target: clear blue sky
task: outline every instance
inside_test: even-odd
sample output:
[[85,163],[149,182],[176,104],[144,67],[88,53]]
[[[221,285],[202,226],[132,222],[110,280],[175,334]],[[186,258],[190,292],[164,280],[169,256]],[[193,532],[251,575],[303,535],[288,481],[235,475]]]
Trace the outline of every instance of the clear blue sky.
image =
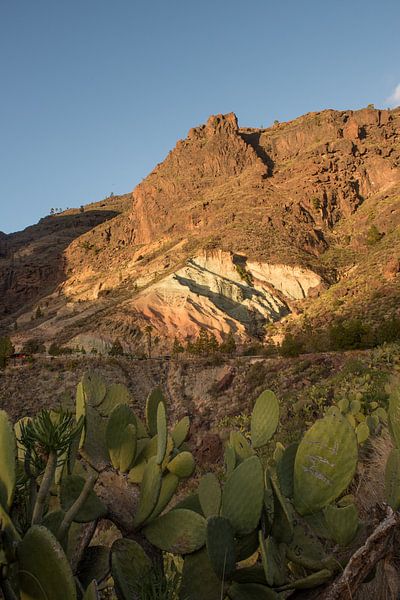
[[46,215],[52,207],[70,207],[98,200],[111,193],[129,193],[192,127],[205,121],[211,113],[235,111],[241,125],[267,126],[275,120],[289,120],[304,113],[325,108],[355,109],[371,103],[384,108],[400,81],[400,2],[396,0],[333,0],[140,0],[0,0],[0,230],[8,232],[20,229]]

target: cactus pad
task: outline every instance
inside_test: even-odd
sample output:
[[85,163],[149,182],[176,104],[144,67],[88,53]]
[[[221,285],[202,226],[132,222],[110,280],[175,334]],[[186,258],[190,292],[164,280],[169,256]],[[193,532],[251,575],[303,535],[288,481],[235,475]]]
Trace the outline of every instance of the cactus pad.
[[161,486],[159,497],[156,505],[154,509],[149,518],[149,520],[152,520],[159,516],[167,506],[171,500],[177,489],[179,484],[179,478],[175,475],[171,473],[168,473],[162,477]]
[[187,451],[183,451],[178,454],[168,463],[167,467],[170,472],[174,474],[180,478],[185,478],[189,477],[193,474],[195,467],[195,462],[192,454]]
[[165,457],[167,446],[167,437],[168,433],[167,428],[167,422],[165,406],[163,402],[159,402],[157,409],[157,447],[156,460],[157,464],[161,465]]
[[260,518],[263,504],[264,492],[264,482],[263,471],[261,463],[257,456],[253,456],[240,463],[228,478],[224,487],[222,495],[221,515],[229,519],[235,531],[239,535],[244,535],[256,528]]
[[73,573],[61,546],[54,536],[43,526],[32,526],[17,547],[17,556],[19,569],[18,578],[21,600],[76,600],[76,591]]
[[13,428],[5,411],[1,410],[0,413],[0,502],[5,509],[10,509],[13,499],[16,481],[16,442]]
[[160,549],[169,552],[179,554],[185,554],[193,552],[199,549],[205,544],[206,536],[206,520],[200,515],[190,510],[184,509],[175,509],[157,518],[144,528],[144,532],[149,542]]
[[152,437],[156,435],[157,431],[157,415],[158,405],[161,401],[165,406],[165,400],[160,388],[156,388],[151,391],[146,401],[145,414],[147,427],[149,432]]
[[172,437],[176,448],[180,447],[186,439],[188,435],[190,427],[190,421],[188,416],[185,416],[175,425],[172,431]]
[[100,598],[97,584],[95,580],[93,580],[86,590],[84,596],[83,595],[83,600],[100,600]]
[[115,541],[111,548],[111,570],[117,594],[118,600],[132,600],[132,598],[137,598],[137,593],[140,588],[142,582],[149,574],[152,568],[152,564],[149,558],[141,546],[133,540],[124,538]]
[[225,597],[221,593],[224,589],[224,585],[216,575],[211,565],[206,549],[201,550],[186,556],[184,562],[182,576],[182,582],[179,596],[179,600],[220,600]]
[[254,448],[259,448],[263,446],[269,441],[276,431],[279,421],[279,403],[275,394],[271,391],[267,390],[260,395],[256,401],[251,418],[251,434],[252,444]]
[[76,574],[83,588],[86,589],[94,579],[99,584],[103,582],[108,577],[110,570],[110,551],[108,547],[97,545],[99,546],[91,546],[87,547],[77,567]]
[[118,404],[112,411],[108,420],[106,431],[106,442],[111,461],[114,468],[124,472],[128,470],[135,457],[137,441],[136,434],[136,419],[134,414],[127,404]]
[[398,510],[400,507],[400,450],[397,448],[393,448],[387,460],[385,472],[385,490],[386,500],[393,510]]
[[266,581],[269,586],[279,586],[284,584],[287,580],[285,554],[285,546],[276,542],[273,537],[269,536],[265,541],[262,531],[259,531],[259,538],[262,561]]
[[221,580],[229,579],[235,570],[236,562],[236,557],[234,536],[234,532],[229,520],[222,517],[215,516],[208,519],[207,522],[206,545],[209,558],[214,571]]
[[298,447],[298,443],[291,443],[284,451],[277,465],[277,473],[279,482],[283,495],[289,498],[293,498],[294,476],[294,467],[295,459]]
[[199,484],[198,491],[199,498],[203,513],[207,517],[216,516],[219,514],[221,502],[221,488],[217,477],[212,473],[208,473],[202,477]]
[[278,600],[279,598],[275,591],[263,585],[256,583],[240,583],[234,582],[229,588],[227,593],[230,600]]
[[238,462],[241,462],[246,459],[254,455],[255,453],[246,438],[240,432],[236,431],[231,431],[229,443],[233,447]]
[[147,464],[144,471],[142,482],[140,490],[140,495],[138,509],[134,521],[134,525],[137,527],[142,524],[150,516],[157,504],[161,488],[161,483],[162,475],[160,466],[156,464],[155,457],[152,457]]
[[324,511],[325,519],[327,526],[333,540],[338,544],[342,546],[347,546],[354,538],[357,532],[359,524],[358,513],[356,506],[354,504],[350,504],[341,508],[331,505],[327,506]]
[[295,459],[294,478],[294,501],[296,509],[301,515],[316,512],[336,499],[347,487],[353,478],[357,464],[358,454],[357,438],[353,429],[345,418],[329,415],[315,422],[313,426],[307,431],[299,445]]

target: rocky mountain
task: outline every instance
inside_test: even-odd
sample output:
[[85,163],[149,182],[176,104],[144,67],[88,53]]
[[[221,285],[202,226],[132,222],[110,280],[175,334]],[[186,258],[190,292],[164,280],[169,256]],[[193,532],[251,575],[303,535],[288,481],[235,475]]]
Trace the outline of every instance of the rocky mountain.
[[144,331],[150,330],[160,353],[168,349],[175,336],[184,341],[204,327],[221,339],[230,331],[240,338],[264,337],[270,323],[287,324],[303,313],[317,324],[326,323],[338,315],[362,315],[374,320],[385,318],[400,306],[399,266],[400,252],[400,109],[382,111],[369,108],[357,111],[326,111],[314,113],[266,129],[240,128],[234,114],[211,116],[206,124],[192,129],[132,193],[43,218],[38,224],[11,235],[0,234],[0,311],[3,330],[16,325],[15,342],[34,337],[102,350],[118,337],[126,349],[135,351],[144,345]]

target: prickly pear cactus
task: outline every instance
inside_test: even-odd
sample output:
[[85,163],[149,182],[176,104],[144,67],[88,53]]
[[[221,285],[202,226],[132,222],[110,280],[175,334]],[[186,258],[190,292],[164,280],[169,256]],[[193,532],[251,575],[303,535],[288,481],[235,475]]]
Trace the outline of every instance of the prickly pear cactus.
[[202,477],[200,481],[198,491],[199,499],[203,512],[206,517],[217,516],[220,510],[222,493],[221,492],[221,488],[218,480],[215,474],[211,473],[208,473]]
[[209,558],[212,566],[217,576],[222,580],[229,579],[235,571],[236,561],[236,555],[234,535],[233,529],[229,520],[223,517],[215,516],[208,518],[207,522],[206,545]]
[[162,478],[161,467],[156,462],[155,457],[152,457],[148,462],[145,468],[140,491],[140,495],[138,509],[134,521],[136,527],[142,525],[151,514],[156,506],[159,498],[161,487]]
[[157,412],[159,403],[161,402],[165,405],[165,400],[160,388],[156,388],[151,391],[147,399],[146,404],[145,412],[146,420],[147,427],[149,432],[152,437],[157,434]]
[[32,526],[17,547],[18,573],[18,582],[20,590],[20,600],[76,600],[76,586],[71,568],[61,546],[49,530],[42,526]]
[[200,549],[205,544],[206,538],[206,520],[199,514],[190,510],[184,509],[175,509],[159,517],[144,528],[145,535],[149,542],[158,548],[165,551],[178,554],[188,554]]
[[180,448],[180,447],[186,439],[189,433],[190,425],[190,421],[188,416],[185,416],[176,424],[172,431],[172,437],[176,448]]
[[330,505],[325,508],[324,513],[328,529],[334,541],[342,546],[347,546],[354,538],[357,532],[359,525],[358,512],[356,507],[353,503],[343,507],[338,507]]
[[132,410],[125,404],[118,404],[112,411],[107,422],[106,435],[106,442],[111,462],[114,468],[123,472],[128,471],[135,458],[137,443],[136,418]]
[[13,428],[5,411],[1,410],[0,413],[0,503],[8,510],[11,506],[13,499],[16,481],[16,442]]
[[138,598],[137,594],[140,590],[143,580],[148,577],[152,567],[151,561],[141,546],[133,540],[127,539],[118,539],[113,544],[111,548],[111,571],[114,582],[118,600],[130,600]]
[[234,470],[228,478],[224,487],[222,495],[221,515],[229,519],[236,533],[240,535],[244,535],[254,530],[257,526],[260,519],[264,495],[264,479],[262,466],[260,460],[256,455],[240,463]]
[[157,409],[157,449],[156,460],[157,464],[161,465],[165,457],[166,452],[167,448],[167,435],[168,437],[167,422],[166,411],[165,406],[163,402],[159,402]]
[[256,401],[251,418],[251,437],[253,448],[259,448],[263,446],[269,441],[276,431],[279,421],[279,403],[277,398],[272,391],[267,390],[262,393]]
[[316,512],[331,503],[347,488],[353,477],[356,469],[358,456],[358,446],[355,432],[346,419],[340,416],[329,415],[319,420],[306,432],[300,443],[296,455],[294,473],[294,503],[297,511],[302,515]]
[[178,453],[167,466],[168,470],[180,478],[185,478],[190,477],[193,473],[195,469],[195,462],[192,454],[187,451]]
[[172,473],[166,473],[162,478],[161,485],[160,494],[156,505],[154,509],[148,519],[148,521],[153,520],[160,515],[167,506],[172,499],[179,485],[179,478]]
[[179,595],[179,600],[219,600],[224,597],[223,593],[225,588],[224,584],[216,575],[209,559],[206,549],[205,548],[185,556],[182,575],[182,582]]

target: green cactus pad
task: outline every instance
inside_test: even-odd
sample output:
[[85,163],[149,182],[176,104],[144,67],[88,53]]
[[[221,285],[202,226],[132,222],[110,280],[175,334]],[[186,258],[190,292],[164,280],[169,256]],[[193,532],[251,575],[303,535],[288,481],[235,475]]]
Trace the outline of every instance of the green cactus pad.
[[227,444],[224,451],[224,462],[227,476],[231,475],[236,466],[236,454],[234,448],[229,444]]
[[258,564],[256,564],[250,567],[243,567],[236,570],[232,577],[232,580],[238,583],[257,583],[262,585],[267,586],[264,570],[262,566]]
[[153,456],[148,462],[145,468],[140,491],[140,495],[138,509],[134,519],[134,525],[137,527],[143,524],[146,519],[150,516],[157,504],[159,498],[161,487],[161,481],[162,477],[161,468],[156,462]]
[[106,442],[111,461],[114,468],[124,472],[128,470],[135,458],[137,441],[136,432],[136,419],[134,414],[127,404],[119,404],[114,408],[109,417],[106,430]]
[[98,588],[96,581],[93,580],[90,584],[86,590],[82,600],[100,600],[100,598]]
[[251,418],[251,434],[252,444],[254,448],[259,448],[263,446],[269,441],[276,431],[279,421],[279,403],[275,394],[271,391],[267,390],[260,395],[256,401]]
[[324,511],[324,514],[328,529],[333,540],[338,544],[342,546],[346,546],[355,538],[359,525],[358,512],[356,507],[353,503],[340,508],[332,505],[327,506]]
[[285,553],[285,546],[276,542],[273,537],[270,536],[265,540],[262,531],[259,531],[259,540],[263,567],[266,581],[269,586],[279,586],[284,584],[287,580]]
[[256,528],[260,519],[264,495],[264,482],[263,471],[261,463],[257,456],[253,456],[240,463],[228,478],[224,487],[222,495],[221,515],[229,519],[238,535],[244,535]]
[[185,416],[175,425],[172,431],[172,437],[176,448],[180,447],[186,439],[189,433],[190,425],[190,421],[188,416]]
[[330,560],[326,555],[323,546],[317,537],[306,524],[296,524],[294,528],[292,539],[286,550],[287,558],[291,561],[305,568],[316,571],[326,567],[329,568]]
[[106,417],[110,415],[114,409],[118,404],[124,404],[128,405],[132,403],[132,398],[130,393],[128,389],[125,385],[113,383],[108,388],[104,397],[103,401],[98,405],[98,409],[101,415]]
[[398,448],[394,448],[390,453],[386,463],[385,476],[385,492],[386,500],[393,510],[398,510],[400,507],[400,451]]
[[206,517],[217,516],[220,510],[222,493],[221,492],[221,488],[217,477],[212,473],[208,473],[202,477],[199,484],[198,491],[199,498],[203,513]]
[[[61,483],[60,488],[60,502],[62,508],[66,513],[79,496],[84,486],[85,482],[84,478],[77,475],[72,475],[64,478]],[[84,523],[92,521],[102,517],[106,515],[107,509],[97,496],[93,490],[89,494],[89,495],[84,504],[78,512],[73,521],[80,523]]]
[[258,530],[255,530],[248,534],[244,536],[236,536],[236,547],[237,563],[247,559],[253,555],[257,551],[259,544],[258,534]]
[[17,453],[16,442],[13,428],[5,411],[0,410],[0,502],[5,509],[10,509],[13,500],[16,481],[16,455]]
[[77,567],[76,574],[83,588],[86,589],[94,579],[98,584],[102,583],[108,576],[110,572],[110,550],[105,546],[91,546],[87,547]]
[[160,388],[157,388],[151,391],[146,401],[145,413],[147,428],[149,432],[151,437],[155,436],[157,433],[157,415],[158,405],[161,401],[165,406],[165,401],[164,397]]
[[171,500],[177,489],[179,484],[179,478],[175,475],[171,473],[168,473],[162,477],[161,488],[158,500],[156,505],[148,520],[153,520],[160,515],[167,506]]
[[323,569],[306,577],[290,583],[278,589],[282,591],[294,589],[312,589],[321,585],[325,583],[331,579],[333,575],[333,571],[327,569]]
[[124,538],[115,541],[111,548],[111,571],[115,586],[116,593],[119,600],[130,600],[137,597],[137,593],[140,589],[142,582],[149,576],[152,566],[151,561],[141,546],[133,540]]
[[219,578],[223,580],[229,579],[235,570],[236,562],[236,556],[234,536],[234,532],[229,520],[223,517],[214,516],[207,519],[206,545],[208,554],[212,567]]
[[81,454],[87,461],[87,462],[97,470],[103,470],[109,463],[109,455],[106,443],[106,437],[107,419],[101,417],[96,408],[86,405],[85,408],[86,413],[85,415],[84,438],[83,446],[80,447]]
[[169,552],[177,554],[185,554],[193,552],[199,549],[205,544],[206,536],[206,522],[204,517],[190,510],[184,509],[175,509],[157,518],[144,528],[144,532],[149,542],[160,549]]
[[163,402],[159,402],[157,409],[157,447],[156,460],[157,464],[161,465],[165,457],[167,446],[167,437],[168,433],[167,428],[167,420],[165,406]]
[[293,518],[292,516],[293,510],[290,503],[286,499],[281,492],[277,478],[275,474],[271,472],[270,477],[270,481],[273,492],[274,502],[272,528],[272,534],[277,541],[289,543],[292,538],[293,532]]
[[91,371],[84,373],[81,382],[85,398],[85,402],[93,407],[97,407],[102,403],[107,391],[106,385],[103,379],[100,374],[94,371]]
[[237,462],[241,462],[246,459],[254,455],[255,453],[246,438],[241,433],[233,430],[230,434],[230,441],[229,439],[230,446],[232,446],[235,452]]
[[18,571],[18,580],[20,591],[20,600],[76,600],[76,590],[74,578],[69,564],[60,544],[48,529],[42,526],[32,526],[17,547]]
[[146,461],[143,461],[136,465],[129,471],[128,478],[130,482],[136,484],[141,483],[147,463]]
[[357,436],[357,440],[359,444],[363,444],[369,437],[370,433],[370,430],[368,425],[365,421],[358,424],[355,430],[356,436]]
[[[54,510],[47,513],[42,520],[42,525],[45,526],[58,540],[58,532],[65,515],[65,512],[62,510]],[[64,549],[66,548],[66,540],[59,540]]]
[[186,556],[183,564],[182,579],[179,596],[179,600],[221,600],[224,585],[216,575],[211,565],[206,549],[201,550]]
[[298,443],[291,443],[284,451],[277,465],[277,473],[280,487],[284,496],[288,498],[292,498],[294,489],[294,467],[295,459],[298,447]]
[[198,494],[190,494],[185,498],[177,503],[172,510],[179,509],[187,509],[197,513],[204,516],[199,499]]
[[193,473],[195,469],[195,462],[193,456],[190,452],[184,451],[178,454],[168,463],[167,467],[170,472],[174,474],[180,478],[185,478],[190,477]]
[[272,589],[257,583],[245,583],[243,584],[235,582],[234,581],[227,591],[229,600],[278,600],[279,596]]
[[329,415],[318,421],[307,431],[300,443],[296,454],[294,474],[294,503],[297,511],[302,515],[316,512],[335,500],[347,487],[353,478],[356,469],[358,456],[358,448],[357,439],[354,431],[345,418]]

